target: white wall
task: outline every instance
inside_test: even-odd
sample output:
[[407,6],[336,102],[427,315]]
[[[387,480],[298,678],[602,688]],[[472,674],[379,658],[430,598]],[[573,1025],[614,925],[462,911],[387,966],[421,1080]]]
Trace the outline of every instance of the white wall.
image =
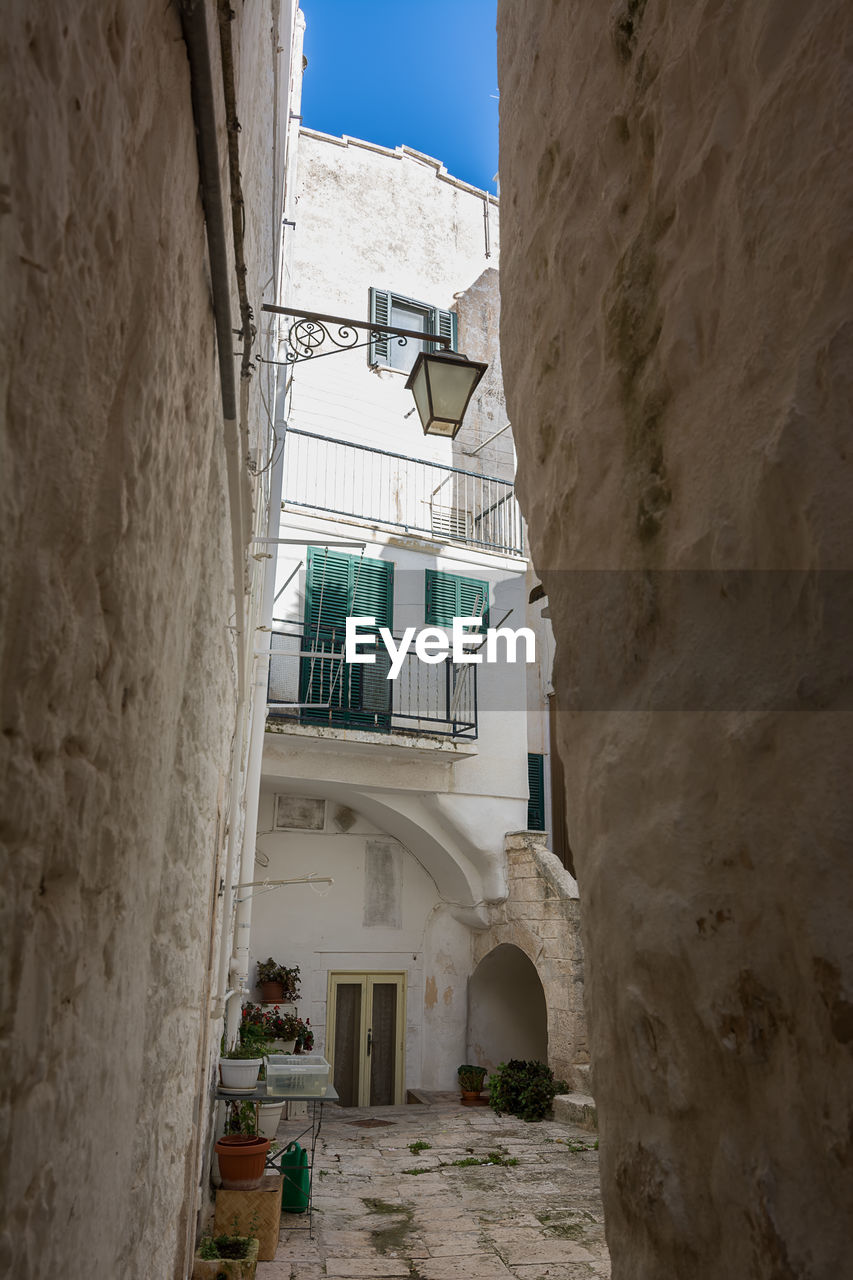
[[[346,834],[269,836],[258,842],[271,865],[298,874],[309,858],[339,882],[321,903],[305,888],[291,890],[277,917],[269,894],[254,905],[253,954],[265,958],[277,938],[305,948],[280,959],[303,964],[312,1020],[321,1023],[329,967],[405,969],[409,976],[407,1068],[409,1085],[455,1088],[457,1067],[464,1059],[472,924],[486,925],[485,903],[503,899],[507,888],[504,834],[525,826],[527,802],[527,669],[523,663],[478,666],[478,740],[431,739],[420,730],[401,735],[273,722],[266,738],[264,795],[282,790],[352,807],[369,825]],[[287,413],[288,427],[512,480],[512,441],[508,432],[479,452],[476,447],[506,424],[498,345],[497,234],[495,200],[447,175],[438,163],[404,148],[396,151],[301,130],[296,230],[287,232],[293,253],[294,307],[367,321],[369,287],[383,288],[443,309],[458,308],[460,347],[489,365],[456,443],[424,436],[400,371],[370,368],[366,349],[295,364]],[[278,550],[277,591],[299,567],[275,606],[276,628],[304,619],[307,546],[364,541],[364,556],[394,562],[394,631],[425,625],[425,569],[432,568],[489,581],[491,622],[517,628],[525,625],[525,561],[521,557],[388,527],[391,520],[411,525],[424,517],[406,515],[412,475],[373,454],[334,456],[285,475],[285,492],[319,508],[308,513],[285,502],[280,534],[299,543]],[[401,842],[405,872],[402,924],[388,934],[363,926],[364,851],[372,830]],[[352,495],[373,485],[380,500],[360,516],[323,515],[321,507],[351,509]],[[414,504],[429,505],[429,482]],[[490,220],[489,255],[484,225],[486,210]]]
[[[447,1088],[463,1051],[466,1013],[465,975],[471,963],[469,930],[450,918],[437,901],[435,883],[408,848],[352,809],[327,800],[323,831],[273,831],[275,785],[267,781],[262,791],[255,879],[286,879],[311,874],[333,877],[333,886],[296,885],[254,892],[251,979],[255,977],[254,961],[272,956],[281,963],[300,966],[302,981],[299,1014],[310,1018],[317,1052],[324,1052],[328,971],[405,971],[407,978],[406,1087]],[[366,873],[371,844],[388,848],[398,867],[394,887],[377,902],[378,885]],[[431,1028],[428,1038],[424,1034],[424,1008]],[[453,987],[448,974],[461,975]]]
[[[187,1272],[208,1117],[207,1067],[216,1051],[221,1023],[209,1016],[219,933],[230,950],[229,913],[217,908],[217,887],[225,868],[226,825],[239,837],[245,796],[237,718],[240,634],[251,617],[246,541],[251,527],[252,480],[243,460],[266,444],[257,381],[245,388],[241,424],[223,421],[189,67],[177,5],[118,2],[107,9],[90,1],[49,16],[15,2],[4,13],[8,90],[4,114],[3,177],[10,185],[4,219],[0,333],[0,456],[3,473],[0,597],[2,601],[3,959],[0,1000],[4,1134],[0,1192],[6,1215],[0,1242],[0,1273],[17,1276],[173,1277]],[[246,205],[247,284],[255,307],[275,293],[276,209],[284,167],[269,130],[289,82],[291,4],[242,7],[233,24]],[[217,140],[224,165],[226,134],[219,102]],[[216,35],[216,5],[198,5]]]

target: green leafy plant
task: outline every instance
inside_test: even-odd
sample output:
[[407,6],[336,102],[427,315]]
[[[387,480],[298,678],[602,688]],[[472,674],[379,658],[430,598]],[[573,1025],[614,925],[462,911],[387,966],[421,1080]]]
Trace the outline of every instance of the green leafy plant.
[[249,1252],[251,1244],[251,1237],[224,1234],[214,1237],[206,1236],[201,1239],[198,1250],[198,1255],[201,1259],[208,1260],[230,1259],[235,1260],[245,1259]]
[[518,1116],[526,1121],[540,1121],[549,1113],[556,1094],[568,1091],[568,1086],[565,1081],[555,1079],[552,1070],[542,1062],[512,1059],[507,1063],[502,1063],[490,1074],[490,1104],[498,1115],[505,1113]]
[[417,1140],[407,1146],[412,1154],[417,1154],[424,1150],[431,1149],[431,1144],[423,1140]]
[[255,1105],[252,1101],[246,1099],[242,1101],[234,1100],[228,1102],[227,1109],[225,1131],[226,1135],[240,1135],[250,1137],[257,1137],[257,1121]]
[[261,1058],[269,1052],[269,1043],[259,1040],[250,1040],[246,1042],[242,1041],[228,1050],[223,1048],[220,1056],[226,1059],[245,1060]]
[[478,1093],[482,1090],[484,1078],[486,1074],[486,1068],[470,1064],[462,1064],[457,1071],[460,1088],[465,1092],[473,1092]]
[[451,1167],[466,1167],[492,1165],[504,1167],[512,1167],[517,1166],[519,1162],[517,1158],[507,1156],[500,1152],[491,1152],[485,1157],[477,1157],[471,1156],[451,1162]]

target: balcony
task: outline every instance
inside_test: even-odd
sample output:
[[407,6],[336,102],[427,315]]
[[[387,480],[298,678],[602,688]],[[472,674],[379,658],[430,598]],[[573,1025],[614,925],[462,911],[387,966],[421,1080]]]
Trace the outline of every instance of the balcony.
[[412,650],[407,653],[398,676],[393,680],[386,678],[391,662],[383,645],[377,645],[375,664],[347,664],[343,655],[343,636],[330,629],[320,634],[308,632],[302,624],[292,624],[285,631],[272,633],[267,715],[275,721],[290,721],[302,725],[358,730],[369,733],[423,735],[473,740],[477,738],[477,666],[456,664],[447,659],[437,664],[423,663]]
[[289,428],[285,437],[283,504],[289,508],[321,512],[424,535],[443,543],[457,543],[516,556],[523,555],[522,521],[512,482]]

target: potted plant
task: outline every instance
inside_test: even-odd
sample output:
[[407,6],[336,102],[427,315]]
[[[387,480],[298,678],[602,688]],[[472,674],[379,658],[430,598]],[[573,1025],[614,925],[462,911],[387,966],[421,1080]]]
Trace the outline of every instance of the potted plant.
[[280,965],[269,956],[268,960],[257,964],[257,980],[264,1003],[293,1003],[298,999],[300,966],[290,968]]
[[253,1237],[234,1235],[203,1236],[195,1254],[192,1276],[193,1280],[244,1280],[255,1280],[259,1248],[259,1240]]
[[246,1043],[241,1043],[228,1050],[221,1050],[219,1063],[220,1075],[223,1088],[250,1091],[256,1086],[259,1072],[263,1065],[264,1055],[270,1050],[267,1041],[252,1040]]
[[247,1100],[229,1103],[225,1134],[215,1145],[223,1188],[231,1190],[252,1190],[259,1186],[263,1178],[266,1160],[270,1145],[270,1140],[258,1134],[255,1104]]
[[284,1053],[292,1053],[295,1048],[300,1029],[304,1024],[295,1014],[287,1013],[281,1013],[277,1006],[267,1013],[266,1031],[270,1039],[276,1042],[280,1051]]
[[461,1092],[461,1100],[463,1105],[487,1105],[486,1099],[481,1097],[486,1068],[470,1064],[462,1064],[457,1071]]

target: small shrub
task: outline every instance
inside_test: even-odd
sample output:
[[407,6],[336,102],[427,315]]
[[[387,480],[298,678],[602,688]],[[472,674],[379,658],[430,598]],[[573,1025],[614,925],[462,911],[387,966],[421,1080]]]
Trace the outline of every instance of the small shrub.
[[498,1116],[505,1113],[517,1116],[529,1122],[542,1120],[550,1111],[555,1095],[568,1090],[566,1082],[554,1078],[553,1071],[542,1062],[511,1059],[508,1063],[502,1063],[490,1076],[490,1104]]
[[460,1087],[463,1091],[478,1093],[483,1089],[483,1081],[486,1074],[486,1068],[471,1064],[462,1064],[457,1071]]

